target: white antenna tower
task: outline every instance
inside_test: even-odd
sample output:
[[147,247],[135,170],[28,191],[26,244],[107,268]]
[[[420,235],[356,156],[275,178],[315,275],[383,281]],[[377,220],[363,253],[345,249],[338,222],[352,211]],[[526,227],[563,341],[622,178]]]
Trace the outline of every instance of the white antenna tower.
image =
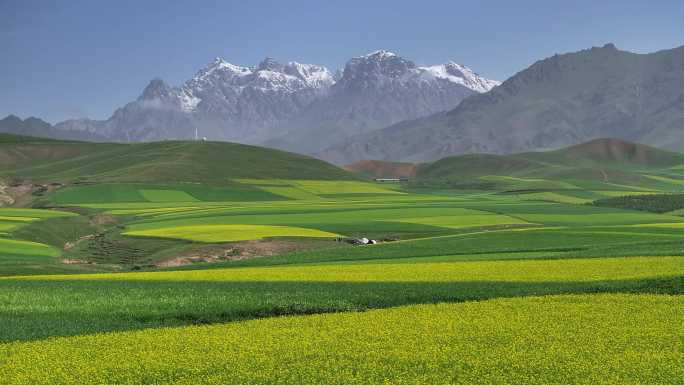
[[197,141],[199,140],[198,135],[198,130],[196,126],[195,128],[195,133],[194,140]]

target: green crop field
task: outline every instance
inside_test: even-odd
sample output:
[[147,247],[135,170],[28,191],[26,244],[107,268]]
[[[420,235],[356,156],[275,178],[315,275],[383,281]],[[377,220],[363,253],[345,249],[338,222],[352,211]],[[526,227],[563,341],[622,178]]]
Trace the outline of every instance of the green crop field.
[[[383,184],[363,179],[331,165],[301,155],[228,143],[171,142],[132,144],[102,144],[39,140],[0,135],[0,182],[3,187],[42,183],[51,188],[19,199],[21,207],[0,207],[0,384],[36,384],[681,384],[684,377],[684,211],[681,201],[683,156],[645,147],[633,152],[601,154],[581,146],[551,152],[510,155],[467,155],[416,166],[418,175],[408,183]],[[379,242],[373,245],[351,245],[363,236]]]
[[59,255],[57,251],[45,245],[38,243],[25,241],[4,239],[0,239],[0,252],[10,254],[32,255],[45,256],[54,256]]
[[125,235],[136,236],[182,239],[203,242],[225,242],[232,241],[251,240],[272,237],[336,237],[339,235],[318,230],[288,226],[252,225],[229,225],[207,225],[179,226],[167,228],[147,230],[129,231],[124,233]]

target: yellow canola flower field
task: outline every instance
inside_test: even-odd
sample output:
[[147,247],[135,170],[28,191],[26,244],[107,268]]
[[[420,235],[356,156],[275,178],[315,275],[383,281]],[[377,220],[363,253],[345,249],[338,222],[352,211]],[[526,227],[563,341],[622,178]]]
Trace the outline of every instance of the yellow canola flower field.
[[98,334],[0,345],[0,385],[55,384],[435,384],[681,384],[684,372],[684,296],[607,294],[517,298],[453,304],[420,305],[365,312],[274,318],[225,324]]
[[314,237],[318,238],[337,237],[340,235],[315,229],[287,226],[258,225],[226,224],[224,225],[206,225],[184,226],[157,229],[130,231],[124,233],[125,235],[181,239],[202,242],[223,242],[249,240],[271,237]]
[[465,282],[469,281],[542,282],[588,282],[606,280],[630,280],[684,276],[684,257],[674,256],[670,257],[630,257],[570,259],[457,262],[412,263],[385,263],[296,265],[273,267],[257,267],[180,271],[106,274],[55,275],[0,278],[15,280],[90,280],[159,281],[271,281],[332,282]]
[[455,229],[462,228],[482,226],[507,225],[520,224],[526,224],[530,223],[521,219],[503,215],[492,214],[488,214],[461,215],[457,215],[410,218],[393,219],[392,221],[397,222],[421,224]]

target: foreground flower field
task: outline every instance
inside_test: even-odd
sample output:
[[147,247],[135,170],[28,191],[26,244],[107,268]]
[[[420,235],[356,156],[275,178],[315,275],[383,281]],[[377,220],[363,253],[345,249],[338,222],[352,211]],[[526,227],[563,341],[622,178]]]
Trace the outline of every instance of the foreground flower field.
[[601,294],[517,298],[453,304],[418,305],[363,312],[272,318],[219,325],[156,329],[0,344],[0,383],[5,384],[337,384],[497,384],[505,383],[532,384],[680,384],[684,374],[684,296]]

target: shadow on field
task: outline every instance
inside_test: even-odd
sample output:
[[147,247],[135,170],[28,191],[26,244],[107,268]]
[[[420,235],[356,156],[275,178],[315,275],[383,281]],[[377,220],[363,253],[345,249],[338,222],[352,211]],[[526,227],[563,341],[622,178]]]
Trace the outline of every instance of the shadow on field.
[[684,276],[658,279],[584,282],[499,282],[485,281],[436,283],[432,282],[376,282],[364,283],[342,282],[206,282],[112,281],[0,281],[0,342],[36,340],[51,337],[159,327],[214,323],[274,316],[363,310],[413,304],[483,300],[505,297],[585,293],[645,293],[684,294]]

